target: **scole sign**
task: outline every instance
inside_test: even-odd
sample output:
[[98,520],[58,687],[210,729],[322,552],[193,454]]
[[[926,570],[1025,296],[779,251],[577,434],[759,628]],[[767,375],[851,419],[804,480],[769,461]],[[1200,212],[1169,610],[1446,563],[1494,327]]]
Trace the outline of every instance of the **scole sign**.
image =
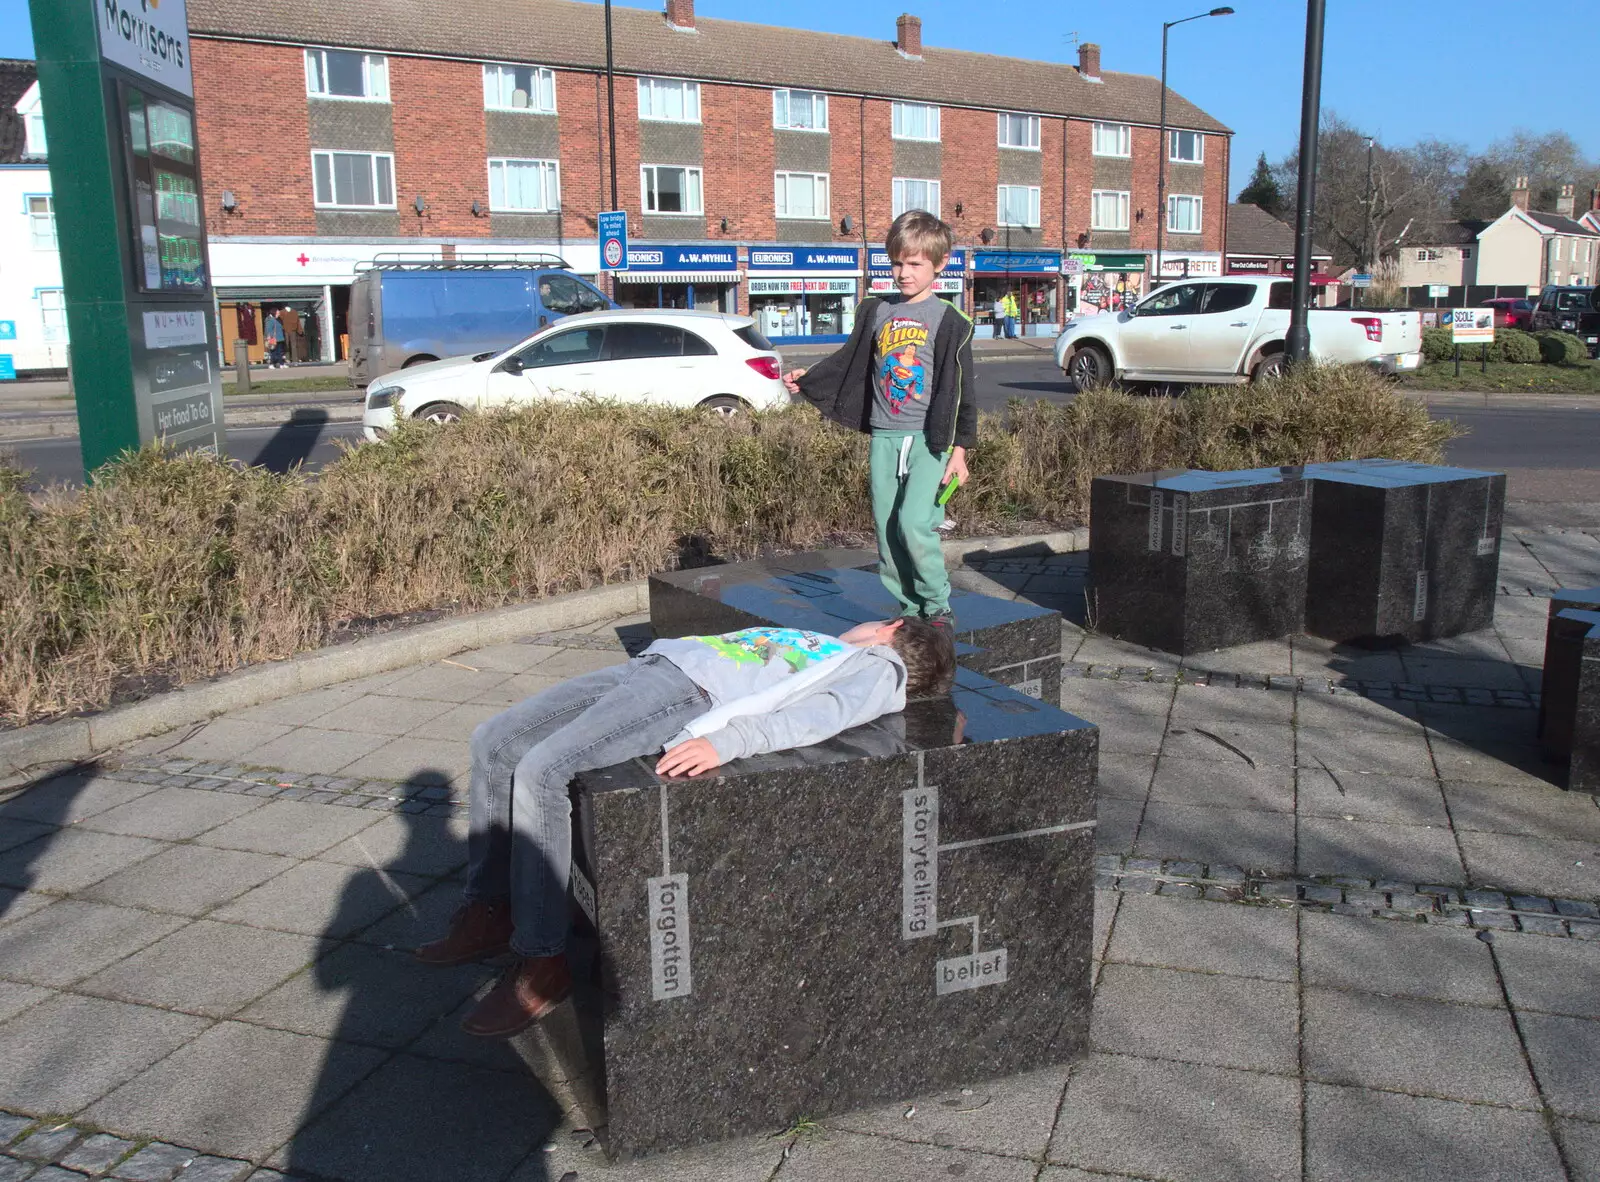
[[97,11],[101,57],[191,98],[194,94],[189,51],[185,0],[89,0]]

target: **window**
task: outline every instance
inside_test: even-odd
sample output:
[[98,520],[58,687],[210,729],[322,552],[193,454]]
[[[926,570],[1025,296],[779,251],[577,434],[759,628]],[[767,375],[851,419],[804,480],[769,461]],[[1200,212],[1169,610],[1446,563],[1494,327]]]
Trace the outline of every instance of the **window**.
[[638,80],[639,119],[646,120],[692,123],[700,123],[700,96],[698,82],[643,77]]
[[1002,147],[1037,150],[1040,145],[1040,118],[1035,115],[1000,113],[997,118],[998,126],[998,145]]
[[1292,283],[1286,282],[1276,282],[1271,285],[1269,296],[1268,307],[1274,310],[1292,310]]
[[1162,289],[1137,305],[1139,316],[1154,315],[1182,315],[1193,314],[1199,310],[1199,301],[1204,285],[1196,283],[1173,285]]
[[680,327],[665,324],[624,322],[611,325],[608,330],[606,346],[606,360],[645,359],[663,357],[715,355],[715,350],[699,336]]
[[827,95],[815,92],[779,89],[774,91],[774,127],[783,129],[824,131],[828,129],[827,110]]
[[1123,191],[1094,191],[1092,195],[1091,228],[1101,230],[1127,230],[1129,226],[1130,193]]
[[546,113],[556,112],[554,71],[539,67],[508,65],[484,65],[485,109],[506,110],[522,110]]
[[1222,283],[1209,285],[1201,310],[1205,314],[1211,314],[1235,311],[1249,306],[1253,300],[1257,289],[1254,285],[1238,283]]
[[609,306],[607,300],[592,288],[569,275],[548,273],[541,276],[539,286],[540,301],[547,310],[558,315],[569,315],[605,309]]
[[1558,262],[1562,260],[1563,254],[1563,240],[1558,238],[1554,241],[1554,260]]
[[892,137],[898,139],[938,142],[940,138],[940,108],[936,106],[896,102],[892,104]]
[[1040,226],[1040,188],[1036,186],[1014,186],[1002,185],[998,187],[997,218],[1000,225],[1035,227]]
[[940,194],[941,186],[940,181],[898,178],[892,180],[892,216],[898,216],[908,210],[922,210],[940,216]]
[[306,49],[305,55],[308,94],[321,96],[386,102],[389,97],[387,65],[385,56],[329,49]]
[[1441,253],[1438,249],[1430,248],[1419,248],[1417,251],[1417,262],[1427,262],[1439,260],[1441,257]]
[[605,332],[602,327],[573,329],[555,334],[525,348],[517,356],[524,368],[538,368],[598,361]]
[[48,195],[33,195],[26,198],[27,212],[29,217],[31,244],[34,249],[45,250],[53,250],[57,248],[57,237],[52,197]]
[[491,211],[540,212],[555,212],[560,206],[558,162],[545,160],[503,159],[492,158],[488,161],[490,204]]
[[1468,247],[1462,247],[1460,251],[1460,256],[1462,260],[1470,260],[1472,256],[1472,248]]
[[786,173],[780,172],[775,174],[776,215],[781,218],[829,219],[829,174]]
[[1198,196],[1168,195],[1167,230],[1172,233],[1199,234],[1202,229],[1202,198]]
[[47,156],[47,144],[43,112],[36,110],[26,115],[24,121],[26,146],[25,153],[28,157],[39,158]]
[[703,213],[702,184],[702,170],[698,168],[646,165],[641,168],[643,206],[645,213],[698,214]]
[[1202,163],[1204,137],[1201,133],[1189,131],[1171,131],[1169,135],[1169,161],[1185,163]]
[[1093,154],[1097,156],[1126,157],[1131,156],[1131,129],[1128,125],[1095,123],[1092,132]]
[[392,154],[313,151],[315,205],[322,207],[362,209],[394,209],[393,160]]
[[43,339],[48,342],[64,342],[68,340],[68,334],[64,300],[64,291],[60,289],[40,289],[37,293],[42,321]]

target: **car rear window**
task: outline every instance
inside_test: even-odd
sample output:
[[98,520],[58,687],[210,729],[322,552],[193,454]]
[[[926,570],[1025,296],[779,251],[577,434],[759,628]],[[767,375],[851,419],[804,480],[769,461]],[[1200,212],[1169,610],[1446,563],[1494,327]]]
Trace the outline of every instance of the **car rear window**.
[[1292,282],[1277,282],[1272,284],[1269,294],[1269,308],[1276,310],[1292,310]]
[[763,352],[772,351],[772,346],[770,342],[752,323],[735,330],[735,335],[755,350]]

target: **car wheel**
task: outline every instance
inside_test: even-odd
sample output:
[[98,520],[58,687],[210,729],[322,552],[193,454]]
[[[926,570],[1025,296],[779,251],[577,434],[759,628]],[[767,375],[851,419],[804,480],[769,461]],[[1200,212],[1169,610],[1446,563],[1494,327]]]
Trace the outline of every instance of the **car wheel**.
[[1113,373],[1111,358],[1102,347],[1086,344],[1075,352],[1067,367],[1067,375],[1079,391],[1092,389],[1111,383]]
[[434,423],[442,424],[459,422],[465,412],[464,408],[455,403],[447,402],[437,402],[424,406],[413,417],[419,420]]
[[1286,354],[1282,352],[1278,352],[1269,355],[1262,359],[1251,372],[1251,378],[1252,382],[1280,376],[1287,371],[1288,365]]
[[410,358],[403,364],[402,368],[408,368],[436,361],[440,359],[431,355],[416,355]]
[[708,398],[697,404],[699,409],[711,411],[724,418],[732,418],[748,412],[750,408],[748,403],[738,397],[729,395],[719,395]]

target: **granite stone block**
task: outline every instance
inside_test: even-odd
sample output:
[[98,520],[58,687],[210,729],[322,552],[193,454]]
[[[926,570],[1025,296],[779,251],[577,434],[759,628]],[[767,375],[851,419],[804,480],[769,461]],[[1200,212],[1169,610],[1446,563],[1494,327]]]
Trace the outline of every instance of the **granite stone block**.
[[1600,796],[1600,588],[1557,592],[1551,599],[1541,684],[1539,735],[1545,759],[1568,767],[1567,788]]
[[1106,635],[1183,655],[1281,637],[1302,630],[1312,521],[1312,489],[1298,468],[1268,468],[1220,473],[1177,470],[1096,477],[1091,486],[1091,603],[1097,629]]
[[1414,642],[1488,628],[1493,623],[1506,478],[1503,474],[1382,459],[1309,464],[1304,475],[1315,483],[1305,627],[1311,634],[1342,642],[1385,643]]

